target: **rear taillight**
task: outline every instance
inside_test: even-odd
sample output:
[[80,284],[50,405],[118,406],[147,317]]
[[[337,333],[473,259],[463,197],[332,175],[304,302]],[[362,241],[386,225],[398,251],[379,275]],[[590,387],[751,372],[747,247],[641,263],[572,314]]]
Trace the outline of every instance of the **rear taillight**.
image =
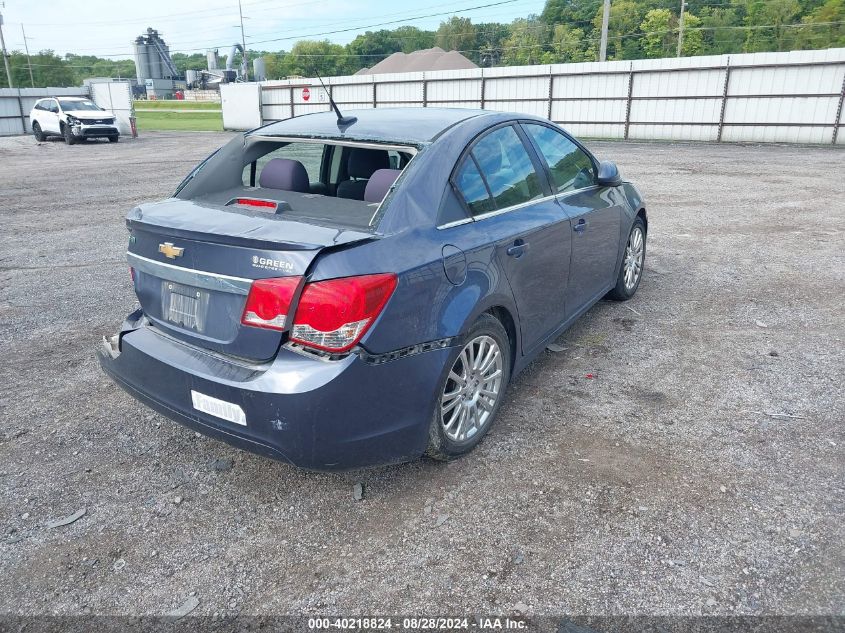
[[378,316],[396,287],[397,279],[395,274],[376,274],[335,279],[310,283],[305,286],[298,304],[291,334],[291,340],[304,345],[331,352],[343,352],[352,348],[363,336]]
[[243,314],[241,322],[246,325],[277,330],[284,330],[287,322],[287,318],[293,298],[302,280],[302,276],[256,280],[252,283]]

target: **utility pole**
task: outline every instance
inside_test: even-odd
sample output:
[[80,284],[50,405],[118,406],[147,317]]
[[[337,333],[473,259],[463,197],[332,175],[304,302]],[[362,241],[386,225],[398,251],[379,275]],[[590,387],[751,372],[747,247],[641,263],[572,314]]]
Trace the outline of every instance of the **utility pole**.
[[[2,30],[3,20],[2,13],[0,13],[0,49],[2,49],[2,52],[9,88],[13,88],[13,82],[9,62]],[[5,5],[3,2],[0,6],[4,7]]]
[[25,32],[24,26],[22,23],[21,26],[22,33],[27,59],[28,69],[32,87],[35,87],[32,68],[31,60],[28,48],[28,44],[27,39]]
[[611,0],[604,0],[603,11],[599,57],[599,61],[602,62],[606,61],[606,54],[608,34],[608,28],[610,12]]
[[246,45],[244,32],[243,17],[241,0],[238,0],[239,7],[240,25],[242,40],[243,53],[242,54],[242,63],[243,69],[244,81],[248,81],[248,62]]
[[679,28],[677,50],[677,57],[681,57],[682,55],[683,36],[684,20],[684,16],[686,5],[685,0],[681,0],[680,8],[679,23]]

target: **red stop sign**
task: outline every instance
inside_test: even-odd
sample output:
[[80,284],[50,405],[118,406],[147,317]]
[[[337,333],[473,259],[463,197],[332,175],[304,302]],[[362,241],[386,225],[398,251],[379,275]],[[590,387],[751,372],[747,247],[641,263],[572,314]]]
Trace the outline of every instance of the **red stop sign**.
[[308,87],[304,87],[302,91],[302,97],[304,101],[308,101],[310,98],[310,91]]

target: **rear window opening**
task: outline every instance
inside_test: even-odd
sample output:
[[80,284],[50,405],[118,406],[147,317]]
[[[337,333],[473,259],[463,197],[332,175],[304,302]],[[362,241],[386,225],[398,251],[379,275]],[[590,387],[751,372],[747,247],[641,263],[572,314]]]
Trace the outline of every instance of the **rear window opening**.
[[245,151],[245,163],[241,176],[244,193],[227,202],[293,218],[329,221],[356,227],[369,226],[378,207],[414,154],[414,148],[398,148],[367,145],[344,145],[325,142],[297,141],[277,141],[261,139],[248,144]]
[[377,221],[380,205],[417,152],[416,146],[361,141],[246,135],[241,142],[234,141],[196,167],[176,192],[176,197],[190,199],[248,214],[261,214],[280,220],[293,220],[334,227],[372,229]]

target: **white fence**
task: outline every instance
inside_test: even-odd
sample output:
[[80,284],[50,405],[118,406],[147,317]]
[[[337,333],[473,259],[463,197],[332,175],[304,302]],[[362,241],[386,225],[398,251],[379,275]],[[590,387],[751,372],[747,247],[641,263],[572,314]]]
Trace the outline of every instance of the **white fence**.
[[131,136],[131,127],[130,118],[134,116],[134,110],[131,85],[128,81],[99,81],[90,83],[91,97],[94,102],[101,107],[114,113],[116,118],[116,123],[122,136]]
[[[823,50],[550,65],[324,78],[326,85],[341,109],[392,107],[464,107],[529,113],[549,118],[581,137],[749,142],[780,142],[845,144],[843,101],[845,94],[845,48]],[[244,130],[250,126],[233,124],[239,119],[253,121],[257,111],[264,123],[329,109],[327,96],[316,78],[262,82],[258,96],[250,96],[245,87],[231,103],[223,100],[224,127]]]
[[261,98],[261,86],[256,83],[232,83],[220,85],[220,93],[223,123],[224,129],[250,129],[262,125]]
[[121,134],[129,135],[131,131],[129,117],[133,116],[131,87],[128,81],[104,81],[92,82],[89,86],[66,88],[0,88],[0,136],[6,136],[26,134],[31,132],[29,113],[37,100],[47,97],[74,96],[90,98],[103,109],[114,111]]

